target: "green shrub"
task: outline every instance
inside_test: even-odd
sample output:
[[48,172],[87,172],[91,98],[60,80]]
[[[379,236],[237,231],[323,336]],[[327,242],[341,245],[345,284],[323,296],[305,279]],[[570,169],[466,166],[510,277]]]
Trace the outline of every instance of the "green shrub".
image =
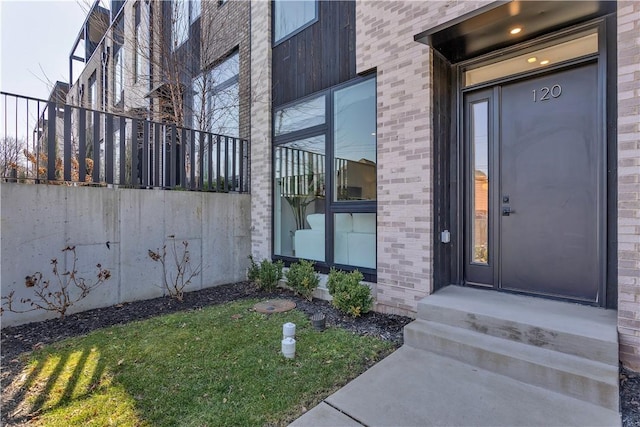
[[272,291],[277,287],[278,282],[283,276],[282,269],[283,271],[283,263],[279,260],[274,263],[267,259],[264,259],[259,265],[255,262],[252,256],[248,256],[251,262],[247,275],[249,280],[257,284],[260,289]]
[[318,287],[319,281],[319,277],[314,269],[314,265],[313,261],[301,260],[299,262],[292,264],[289,269],[285,274],[288,284],[294,291],[296,293],[311,301],[313,292]]
[[370,287],[360,283],[363,279],[363,275],[357,270],[348,273],[336,270],[332,268],[329,274],[327,285],[329,292],[333,296],[332,305],[341,311],[355,317],[357,317],[370,311],[373,304]]
[[250,282],[255,282],[258,280],[260,271],[260,267],[255,261],[251,255],[248,257],[250,261],[250,265],[247,273],[247,277]]

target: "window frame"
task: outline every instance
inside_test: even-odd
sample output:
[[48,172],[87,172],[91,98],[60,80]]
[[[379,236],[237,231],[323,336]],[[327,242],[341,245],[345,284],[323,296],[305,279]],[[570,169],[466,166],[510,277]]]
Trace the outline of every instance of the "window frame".
[[[207,123],[202,130],[195,126],[194,120],[196,112],[195,108],[196,100],[199,96],[201,102],[204,103],[205,115],[214,114],[210,112],[213,102],[213,97],[237,84],[237,97],[238,103],[233,106],[237,108],[237,135],[230,135],[227,133],[219,133],[228,136],[239,137],[240,129],[240,101],[239,97],[240,89],[240,58],[239,49],[236,47],[230,52],[222,57],[213,65],[191,79],[192,90],[191,109],[191,126],[195,129],[218,134],[218,132],[214,132],[215,125],[212,123]],[[212,73],[217,69],[233,58],[237,56],[237,68],[234,75],[219,83],[213,81]],[[203,79],[206,90],[206,94],[200,94],[196,87],[196,82]],[[207,119],[208,122],[212,120]]]
[[[190,38],[191,23],[190,18],[191,4],[190,0],[171,0],[170,6],[171,10],[170,20],[171,26],[171,51],[174,52],[178,51]],[[186,19],[184,22],[181,14],[179,16],[180,22],[174,21],[174,12],[175,14],[179,8],[181,12],[186,12]],[[181,30],[181,25],[185,25],[184,32],[179,35],[184,36],[178,40],[177,37],[177,30]],[[180,7],[176,5],[180,3]]]
[[309,27],[319,21],[319,0],[314,0],[314,8],[315,14],[314,18],[300,26],[294,30],[284,35],[278,39],[276,39],[276,33],[275,29],[276,21],[276,11],[275,4],[280,1],[286,4],[287,0],[271,0],[271,4],[272,38],[272,46],[274,47],[286,41],[295,36]]
[[124,94],[124,55],[125,51],[123,46],[119,46],[115,44],[113,46],[113,95],[113,107],[123,106]]
[[[334,176],[335,172],[334,143],[335,122],[334,117],[334,107],[335,93],[342,89],[362,83],[370,79],[377,81],[377,73],[372,73],[351,79],[342,83],[273,108],[271,116],[272,124],[271,136],[272,140],[271,155],[271,165],[275,163],[277,147],[302,139],[325,135],[325,191],[324,204],[325,226],[325,261],[314,261],[316,270],[323,273],[328,273],[332,267],[347,271],[359,270],[367,281],[377,282],[377,254],[376,256],[376,269],[335,263],[335,238],[334,215],[340,213],[372,213],[377,215],[378,200],[362,200],[354,201],[334,200]],[[277,111],[310,101],[320,96],[325,96],[325,123],[275,136],[274,122]],[[276,205],[275,178],[275,167],[272,167],[271,177],[272,199],[271,219],[272,237],[276,232],[276,223],[274,210]],[[275,239],[272,239],[271,249],[272,259],[284,261],[286,265],[299,261],[299,257],[275,254]],[[377,133],[377,119],[376,122],[376,176],[378,172]],[[374,101],[377,110],[377,89]],[[376,223],[376,241],[378,234],[378,228]]]

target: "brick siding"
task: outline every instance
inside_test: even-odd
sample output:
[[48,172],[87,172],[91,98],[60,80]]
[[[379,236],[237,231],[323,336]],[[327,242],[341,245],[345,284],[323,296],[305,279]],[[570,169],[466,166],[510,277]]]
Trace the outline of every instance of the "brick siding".
[[250,1],[232,1],[221,4],[217,1],[203,2],[202,24],[203,28],[202,33],[203,44],[201,50],[202,68],[206,69],[217,64],[234,49],[238,48],[239,60],[239,129],[240,137],[250,139],[250,101],[251,97],[250,78],[251,71],[250,42]]
[[271,29],[270,2],[262,1],[256,1],[251,4],[251,89],[252,96],[251,135],[251,203],[252,255],[257,259],[267,258],[271,256],[272,228],[272,200],[271,131]]
[[488,1],[443,1],[415,2],[358,0],[356,4],[356,39],[357,73],[377,68],[378,136],[378,257],[377,310],[381,312],[414,315],[420,299],[432,292],[433,240],[432,136],[431,103],[431,59],[430,48],[413,40],[414,35],[483,6]]
[[618,324],[621,362],[632,369],[640,371],[640,2],[634,1],[618,2],[617,18],[618,22],[617,34],[618,52],[618,210]]

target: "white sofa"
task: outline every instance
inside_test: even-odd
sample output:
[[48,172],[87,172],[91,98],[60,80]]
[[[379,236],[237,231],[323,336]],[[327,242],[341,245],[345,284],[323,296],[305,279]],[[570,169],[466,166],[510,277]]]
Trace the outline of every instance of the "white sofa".
[[295,256],[299,258],[310,260],[321,261],[325,261],[325,221],[324,214],[311,214],[307,216],[307,221],[312,229],[303,229],[295,231],[294,238]]
[[[334,256],[334,263],[376,269],[376,219],[375,214],[359,213],[340,213],[335,215]],[[320,261],[324,261],[325,249],[325,214],[309,214],[306,219],[312,229],[297,230],[294,236],[295,256],[299,258]]]

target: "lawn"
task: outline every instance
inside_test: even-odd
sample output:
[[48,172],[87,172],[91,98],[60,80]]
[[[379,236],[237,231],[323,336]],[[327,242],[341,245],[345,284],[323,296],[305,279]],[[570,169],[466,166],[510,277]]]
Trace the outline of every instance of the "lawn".
[[[154,426],[285,425],[393,350],[393,344],[374,338],[360,336],[338,328],[330,328],[321,333],[313,330],[306,315],[296,310],[285,313],[265,315],[250,310],[257,300],[246,300],[187,312],[177,313],[99,330],[85,336],[60,341],[29,354],[25,370],[17,379],[23,393],[20,409],[34,425],[60,426],[81,425]],[[296,359],[286,359],[279,353],[284,322],[296,323]]]

